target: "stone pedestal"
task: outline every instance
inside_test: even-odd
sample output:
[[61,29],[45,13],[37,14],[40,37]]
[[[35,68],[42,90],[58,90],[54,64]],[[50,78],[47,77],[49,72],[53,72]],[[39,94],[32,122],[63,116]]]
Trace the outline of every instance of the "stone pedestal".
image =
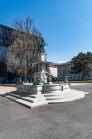
[[[14,100],[14,101],[26,106],[30,108],[39,107],[37,106],[45,105],[49,103],[56,103],[72,101],[79,99],[84,98],[86,93],[82,92],[84,91],[71,90],[68,85],[69,84],[54,84],[50,85],[52,84],[35,85],[25,85],[21,84],[23,85],[17,85],[17,89],[16,91],[12,91],[11,93],[6,96],[8,98]],[[63,91],[62,89],[63,86]]]
[[17,91],[23,92],[31,94],[35,94],[40,95],[38,94],[52,93],[54,92],[55,93],[61,92],[61,94],[63,90],[64,90],[70,89],[70,87],[67,83],[63,84],[51,84],[53,83],[50,84],[36,85],[24,84],[26,85],[22,84],[23,85],[17,85]]
[[61,92],[62,94],[62,88],[61,84],[46,84],[44,85],[43,86],[43,93],[45,94],[49,93],[47,94],[52,93],[56,93],[56,94]]
[[40,53],[38,57],[38,62],[43,62],[41,61],[45,62],[44,61],[46,62],[46,53]]
[[42,94],[42,89],[43,91],[42,86],[43,85],[29,85],[31,84],[27,85],[29,84],[25,85],[24,84],[20,85],[17,85],[17,91],[28,93],[31,95],[32,94],[39,94],[37,95]]

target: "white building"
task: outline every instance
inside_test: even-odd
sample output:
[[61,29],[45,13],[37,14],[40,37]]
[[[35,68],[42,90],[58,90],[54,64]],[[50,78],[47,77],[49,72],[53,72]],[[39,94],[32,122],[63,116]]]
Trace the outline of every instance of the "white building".
[[[68,71],[71,71],[71,67],[73,67],[73,65],[70,60],[69,62],[63,63],[57,65],[57,72],[58,80],[64,80],[64,76],[68,76],[68,80],[82,80],[81,74],[72,74]],[[92,75],[90,73],[88,76],[87,74],[84,78],[85,80],[89,80],[92,79]]]
[[49,67],[50,73],[52,76],[57,78],[57,67]]
[[49,71],[52,76],[52,77],[57,78],[57,64],[50,62],[48,62],[48,67]]

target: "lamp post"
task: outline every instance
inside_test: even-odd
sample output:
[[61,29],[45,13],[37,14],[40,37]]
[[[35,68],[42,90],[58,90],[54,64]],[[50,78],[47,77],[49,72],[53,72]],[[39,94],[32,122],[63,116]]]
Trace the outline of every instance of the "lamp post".
[[25,83],[27,78],[26,77],[27,73],[26,68],[26,42],[25,45]]

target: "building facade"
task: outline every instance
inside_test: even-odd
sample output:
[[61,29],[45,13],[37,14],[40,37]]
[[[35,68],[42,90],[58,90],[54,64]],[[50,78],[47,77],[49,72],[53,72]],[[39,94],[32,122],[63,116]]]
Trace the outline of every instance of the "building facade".
[[[83,75],[79,74],[72,74],[68,71],[71,71],[71,69],[73,66],[73,65],[70,60],[69,62],[63,63],[57,65],[57,70],[58,80],[64,80],[64,76],[68,76],[68,80],[82,80],[82,77],[81,76]],[[92,79],[92,75],[90,73],[88,76],[87,74],[84,78],[85,80],[89,80]]]
[[57,78],[57,67],[49,67],[50,73],[52,76]]
[[7,52],[8,46],[9,46],[11,42],[10,43],[10,39],[12,28],[5,26],[1,24],[0,25],[0,77],[7,77],[8,76],[7,73],[7,68],[5,63]]
[[53,79],[57,79],[57,63],[48,62],[47,67],[48,67],[48,71],[51,75]]
[[[10,39],[11,33],[13,30],[12,28],[5,26],[1,24],[0,25],[0,77],[7,77],[9,80],[13,80],[11,79],[15,76],[13,75],[12,77],[12,74],[8,72],[7,71],[7,67],[5,62],[7,54],[7,52],[8,48],[11,43]],[[48,62],[50,63],[49,68],[50,73],[52,76],[57,78],[57,68],[54,63]]]

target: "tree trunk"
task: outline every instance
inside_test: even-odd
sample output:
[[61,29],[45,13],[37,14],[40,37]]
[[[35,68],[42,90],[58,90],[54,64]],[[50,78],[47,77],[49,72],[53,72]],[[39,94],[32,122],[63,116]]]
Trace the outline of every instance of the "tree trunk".
[[79,74],[79,81],[80,79],[80,72]]
[[82,82],[84,79],[84,75],[82,75]]

